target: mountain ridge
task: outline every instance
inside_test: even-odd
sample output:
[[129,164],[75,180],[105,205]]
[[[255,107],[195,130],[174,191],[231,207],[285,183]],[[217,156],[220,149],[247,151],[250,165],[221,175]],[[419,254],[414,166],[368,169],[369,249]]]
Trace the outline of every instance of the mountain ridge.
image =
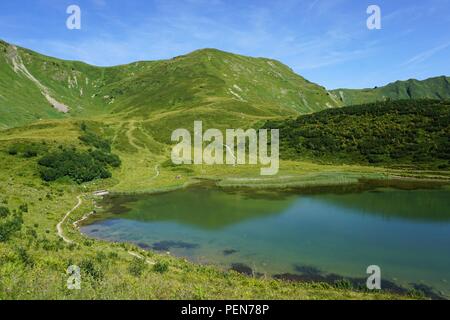
[[382,87],[370,89],[337,89],[328,91],[325,87],[314,83],[297,74],[288,66],[274,59],[259,57],[249,57],[212,48],[203,48],[165,60],[141,61],[115,66],[100,67],[73,60],[63,60],[38,53],[0,40],[0,129],[20,126],[46,119],[80,118],[85,119],[103,117],[142,121],[163,123],[168,128],[184,125],[189,121],[203,120],[205,124],[218,127],[242,126],[247,127],[268,119],[287,118],[338,107],[388,100],[411,99],[450,99],[450,78],[443,76],[420,80],[412,79],[394,82]]
[[[209,109],[215,112],[220,111],[249,118],[248,123],[254,122],[256,118],[281,117],[309,113],[341,105],[323,87],[309,81],[293,72],[291,68],[274,59],[246,57],[211,48],[201,49],[168,60],[140,61],[118,66],[106,67],[97,67],[78,61],[63,60],[51,57],[1,41],[0,46],[0,107],[0,125],[7,127],[18,126],[42,119],[56,119],[64,117],[85,117],[120,114],[127,118],[148,119],[156,114],[178,110]],[[68,106],[63,109],[65,115],[59,115],[57,106]],[[23,61],[23,67],[17,68],[18,60]],[[15,58],[10,56],[14,50]]]
[[345,105],[355,105],[380,101],[384,101],[389,99],[393,100],[414,99],[434,99],[445,100],[450,99],[450,77],[443,75],[419,80],[413,78],[406,80],[398,80],[381,87],[358,89],[348,89],[342,88],[331,90],[330,92]]

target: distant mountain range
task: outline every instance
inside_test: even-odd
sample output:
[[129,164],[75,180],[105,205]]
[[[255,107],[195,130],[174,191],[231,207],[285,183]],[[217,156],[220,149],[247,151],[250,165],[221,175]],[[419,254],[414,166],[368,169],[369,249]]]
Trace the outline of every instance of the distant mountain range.
[[149,121],[148,126],[166,130],[198,120],[216,127],[244,127],[270,119],[278,119],[312,113],[323,110],[348,105],[389,99],[420,98],[431,98],[450,99],[450,77],[440,77],[422,81],[412,80],[393,83],[381,88],[357,90],[341,89],[330,91],[299,76],[282,63],[271,59],[246,57],[213,49],[204,49],[168,60],[139,62],[113,67],[98,67],[75,61],[67,61],[49,57],[0,41],[0,128],[16,127],[43,119],[81,118],[86,119],[100,117],[104,119]]
[[413,79],[405,81],[397,81],[382,87],[378,87],[371,89],[337,89],[331,91],[337,100],[338,99],[345,105],[354,105],[386,100],[417,99],[433,99],[446,100],[450,99],[450,77],[440,76],[421,81]]

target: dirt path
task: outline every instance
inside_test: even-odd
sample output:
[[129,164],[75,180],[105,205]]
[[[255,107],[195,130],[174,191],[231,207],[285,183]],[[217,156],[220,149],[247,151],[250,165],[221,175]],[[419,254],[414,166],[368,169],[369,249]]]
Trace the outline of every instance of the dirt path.
[[73,212],[81,206],[82,202],[82,195],[78,195],[80,196],[77,196],[78,202],[72,209],[68,211],[61,221],[57,224],[56,229],[57,227],[57,232],[58,236],[64,240],[65,242],[70,244],[74,242],[64,236],[62,227],[64,223],[70,215]]
[[[59,237],[63,239],[65,243],[72,244],[75,242],[71,240],[64,236],[62,227],[63,225],[70,215],[72,213],[81,206],[82,202],[82,195],[78,195],[80,196],[77,196],[78,201],[76,205],[70,210],[69,210],[63,218],[57,225],[57,233]],[[128,251],[128,254],[139,259],[145,259],[146,263],[150,265],[155,265],[155,262],[151,260],[144,257],[136,252]],[[74,227],[75,226],[80,222],[86,219],[87,219],[90,214],[86,215],[81,219],[74,223]],[[159,171],[156,165],[155,170],[157,170],[157,176],[159,175]]]
[[129,125],[127,130],[126,135],[131,145],[137,149],[137,150],[141,150],[142,148],[142,147],[135,143],[135,139],[133,135],[133,131],[137,129],[136,126],[136,121],[131,121],[127,123]]
[[75,228],[79,229],[79,227],[80,223],[81,223],[86,220],[89,219],[90,216],[94,214],[94,212],[90,212],[86,214],[82,217],[82,218],[74,222],[73,225]]

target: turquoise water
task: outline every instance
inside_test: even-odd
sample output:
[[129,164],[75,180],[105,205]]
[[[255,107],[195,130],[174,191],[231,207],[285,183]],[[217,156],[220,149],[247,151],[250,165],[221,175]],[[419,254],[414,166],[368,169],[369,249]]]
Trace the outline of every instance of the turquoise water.
[[360,192],[305,194],[297,192],[224,190],[200,186],[172,192],[153,195],[107,197],[102,204],[104,210],[82,228],[82,232],[92,237],[114,241],[133,242],[144,248],[156,250],[187,258],[191,261],[217,265],[224,268],[232,267],[256,274],[284,277],[303,276],[303,279],[340,276],[353,279],[361,285],[365,284],[366,270],[369,265],[378,265],[382,272],[382,279],[403,288],[426,288],[442,296],[450,297],[450,191],[446,189],[415,190],[375,189]]

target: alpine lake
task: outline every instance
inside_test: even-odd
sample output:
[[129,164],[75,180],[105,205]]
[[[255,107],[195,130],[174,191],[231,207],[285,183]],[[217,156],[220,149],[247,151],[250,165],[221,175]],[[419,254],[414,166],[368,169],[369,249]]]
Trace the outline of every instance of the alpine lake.
[[109,195],[98,203],[102,209],[81,225],[81,232],[93,238],[117,242],[133,243],[144,249],[166,253],[185,258],[195,263],[208,264],[258,277],[273,277],[290,281],[303,281],[337,283],[363,289],[366,285],[368,267],[374,265],[381,268],[382,290],[404,293],[416,290],[433,299],[450,299],[450,190],[448,186],[423,183],[372,181],[362,181],[358,184],[334,187],[318,187],[291,189],[270,189],[220,188],[210,183],[201,183],[187,188],[169,192],[139,195]]

